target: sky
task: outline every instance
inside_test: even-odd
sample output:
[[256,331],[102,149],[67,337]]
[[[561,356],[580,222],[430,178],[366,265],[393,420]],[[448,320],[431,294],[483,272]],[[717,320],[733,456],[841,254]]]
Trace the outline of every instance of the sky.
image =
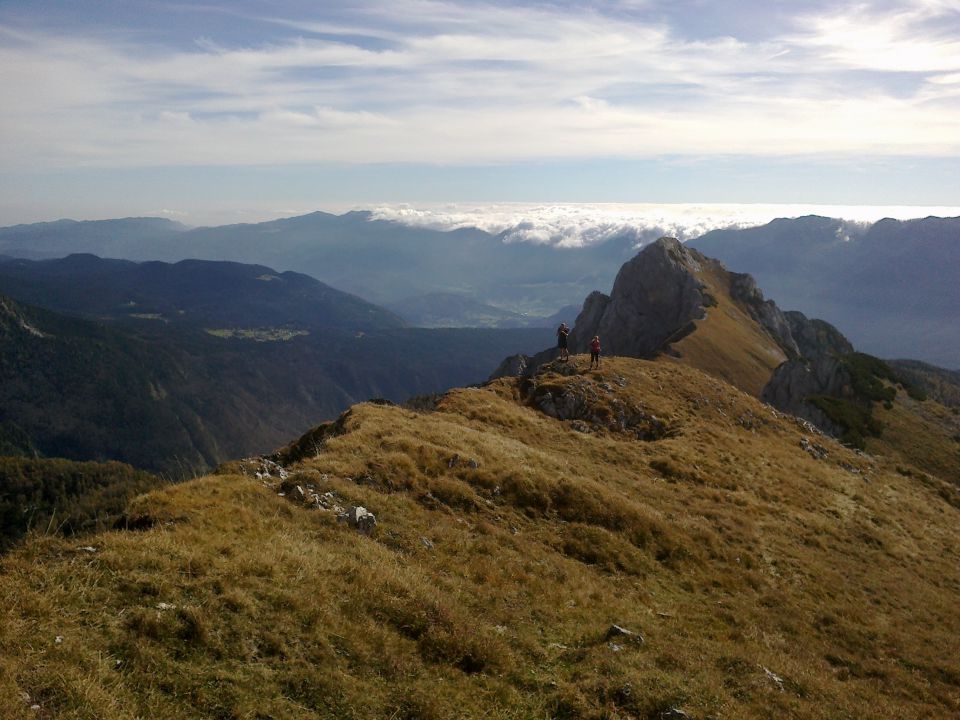
[[506,203],[765,204],[872,206],[956,206],[960,197],[960,0],[865,2],[805,0],[642,0],[526,3],[377,0],[337,3],[302,0],[175,2],[136,0],[0,0],[0,225],[56,219],[159,215],[194,225],[253,221],[317,210],[471,203],[474,208]]

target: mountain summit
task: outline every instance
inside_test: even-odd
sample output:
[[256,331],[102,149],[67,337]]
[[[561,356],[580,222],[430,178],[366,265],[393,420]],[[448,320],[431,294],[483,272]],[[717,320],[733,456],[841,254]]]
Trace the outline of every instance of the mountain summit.
[[[586,352],[592,336],[599,335],[605,354],[649,359],[661,355],[668,355],[718,376],[751,394],[758,395],[776,367],[786,360],[800,355],[787,318],[772,301],[766,300],[750,276],[729,272],[723,265],[674,239],[665,237],[647,246],[619,270],[610,295],[595,291],[586,298],[570,336],[571,351]],[[519,363],[531,371],[556,355],[551,349],[528,359],[509,359],[493,376],[500,376]]]
[[[925,396],[916,380],[879,359],[857,352],[844,335],[830,324],[795,311],[784,312],[771,300],[766,299],[751,275],[728,271],[723,264],[672,238],[663,238],[645,247],[619,270],[610,295],[595,291],[587,297],[569,338],[573,352],[586,352],[592,336],[599,335],[605,354],[650,359],[660,357],[705,371],[784,411],[814,423],[819,429],[856,447],[901,458],[933,472],[960,477],[960,457],[952,450],[960,433],[958,417],[939,403],[921,404]],[[531,357],[515,356],[506,359],[492,376],[531,375],[554,360],[558,352],[550,348]],[[884,434],[885,425],[894,429]]]

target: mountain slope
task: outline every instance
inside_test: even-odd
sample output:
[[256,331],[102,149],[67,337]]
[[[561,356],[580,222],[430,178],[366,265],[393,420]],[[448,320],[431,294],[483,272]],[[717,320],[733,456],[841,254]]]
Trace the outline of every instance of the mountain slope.
[[[763,295],[750,275],[729,272],[722,264],[671,238],[663,238],[643,249],[620,269],[609,296],[596,291],[587,297],[569,339],[573,351],[585,352],[593,335],[599,335],[605,354],[646,358],[665,357],[723,379],[783,411],[805,419],[852,446],[870,450],[914,464],[953,482],[960,480],[960,450],[955,443],[960,434],[960,419],[935,400],[927,402],[920,386],[877,358],[854,351],[853,345],[832,325],[794,311],[785,313]],[[556,357],[556,349],[548,349],[532,357],[506,358],[492,376],[529,375]],[[878,406],[881,402],[888,421],[881,419]]]
[[165,484],[161,478],[120,463],[73,462],[61,459],[45,459],[22,457],[0,457],[0,551],[5,551],[32,528],[47,532],[54,531],[75,534],[111,528],[133,497]]
[[[0,715],[16,717],[35,702],[42,716],[74,717],[379,717],[888,718],[950,717],[960,713],[960,668],[954,642],[960,629],[955,603],[960,586],[960,496],[919,471],[908,477],[886,460],[860,456],[700,371],[671,362],[610,358],[602,372],[585,373],[586,358],[578,357],[572,373],[547,370],[531,379],[501,379],[483,388],[452,391],[430,413],[366,403],[279,454],[290,475],[261,460],[233,464],[218,474],[142,497],[127,512],[133,531],[107,532],[81,542],[37,538],[2,561],[0,600],[10,611],[0,617]],[[377,526],[366,537],[322,507],[362,505],[377,514]],[[652,439],[653,417],[668,430]]]
[[954,317],[960,298],[960,218],[927,218],[905,221],[885,219],[866,228],[826,218],[778,219],[760,228],[713,231],[689,243],[697,249],[753,276],[784,307],[797,308],[845,329],[856,346],[881,357],[910,356],[945,367],[960,368],[960,337]]
[[321,420],[333,417],[354,402],[380,396],[396,401],[480,380],[503,354],[545,342],[536,330],[515,331],[386,329],[365,334],[333,328],[265,343],[230,335],[220,337],[186,325],[141,320],[136,326],[108,326],[20,305],[0,295],[0,443],[10,451],[83,460],[117,460],[179,477],[212,467],[226,459],[266,451]]
[[91,255],[72,255],[63,259],[40,261],[14,260],[0,262],[0,291],[21,301],[56,311],[108,319],[152,318],[172,322],[184,322],[211,328],[282,328],[307,329],[320,327],[365,330],[403,327],[404,323],[395,315],[358,297],[337,290],[303,274],[291,272],[278,273],[269,267],[228,262],[185,260],[175,264],[101,259]]
[[369,211],[335,215],[321,212],[260,223],[201,228],[154,236],[127,229],[123,224],[95,226],[102,231],[115,230],[109,238],[77,232],[77,224],[55,223],[0,229],[0,253],[16,256],[52,257],[22,250],[42,244],[49,251],[60,249],[59,256],[79,252],[139,261],[152,260],[175,261],[186,259],[227,260],[301,272],[382,305],[427,293],[456,293],[532,315],[547,315],[585,295],[592,287],[608,285],[620,264],[632,254],[638,239],[633,233],[585,248],[560,248],[523,242],[510,242],[506,234],[496,235],[472,228],[444,232],[375,219]]

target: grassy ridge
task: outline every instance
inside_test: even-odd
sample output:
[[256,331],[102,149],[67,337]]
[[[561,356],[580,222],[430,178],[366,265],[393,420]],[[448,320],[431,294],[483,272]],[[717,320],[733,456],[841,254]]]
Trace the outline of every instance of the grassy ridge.
[[[808,431],[724,383],[677,364],[607,358],[602,372],[540,378],[556,394],[580,392],[611,408],[618,402],[664,420],[675,432],[650,442],[588,418],[560,422],[525,404],[516,380],[451,392],[429,413],[365,403],[302,447],[285,487],[311,485],[343,505],[361,504],[377,514],[378,526],[369,537],[279,494],[280,478],[226,472],[143,496],[127,512],[141,530],[100,534],[90,554],[68,539],[38,537],[2,561],[0,601],[10,611],[0,618],[0,716],[25,714],[25,691],[42,717],[403,718],[660,718],[673,707],[695,718],[917,718],[960,714],[960,662],[953,650],[960,625],[954,606],[960,586],[960,509],[945,499],[946,484],[920,473],[908,477],[885,460],[859,456],[827,438],[814,438],[829,454],[817,460],[800,445]],[[645,641],[607,635],[614,622],[642,635]]]

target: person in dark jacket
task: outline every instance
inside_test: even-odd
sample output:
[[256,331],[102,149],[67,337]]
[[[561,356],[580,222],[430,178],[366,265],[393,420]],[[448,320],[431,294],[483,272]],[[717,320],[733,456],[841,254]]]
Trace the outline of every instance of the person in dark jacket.
[[557,331],[558,346],[560,354],[558,359],[565,361],[569,359],[568,342],[569,328],[562,322]]

